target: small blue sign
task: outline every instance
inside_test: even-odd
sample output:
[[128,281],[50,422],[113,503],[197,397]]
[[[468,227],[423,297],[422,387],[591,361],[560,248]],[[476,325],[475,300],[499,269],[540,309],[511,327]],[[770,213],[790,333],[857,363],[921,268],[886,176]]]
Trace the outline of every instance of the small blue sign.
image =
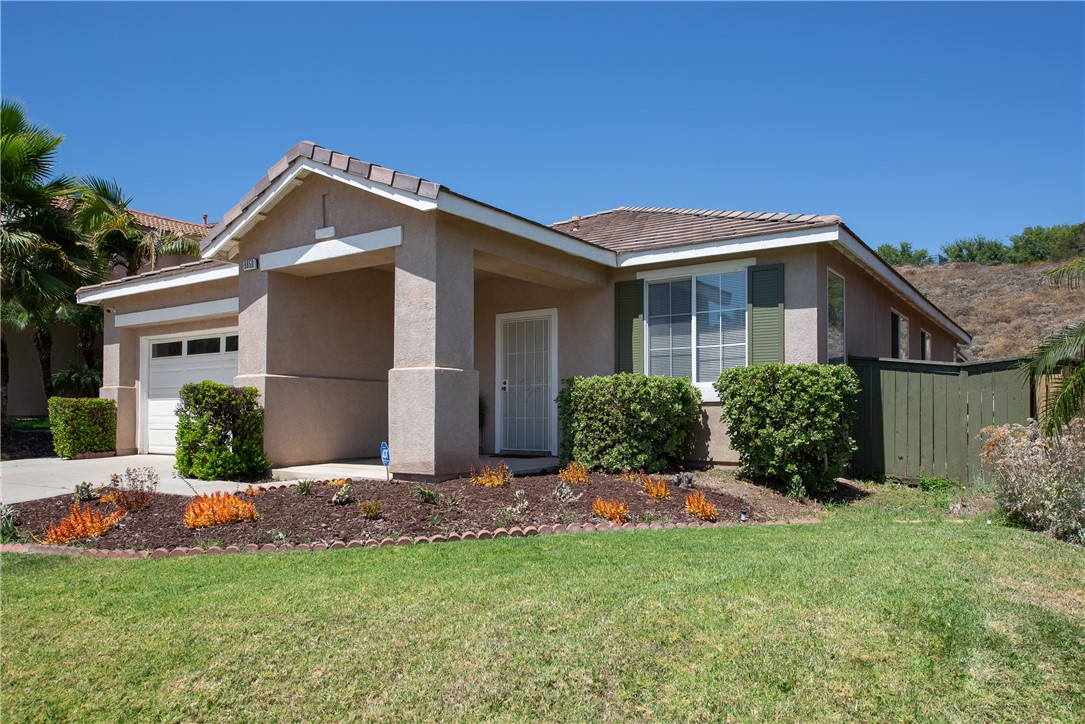
[[380,448],[380,453],[382,464],[387,468],[390,464],[390,457],[389,448],[387,442],[382,442]]

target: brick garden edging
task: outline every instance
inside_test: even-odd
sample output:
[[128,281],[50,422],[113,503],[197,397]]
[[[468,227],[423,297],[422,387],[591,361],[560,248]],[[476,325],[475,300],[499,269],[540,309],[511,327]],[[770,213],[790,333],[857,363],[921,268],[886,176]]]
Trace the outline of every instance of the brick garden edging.
[[317,551],[367,547],[380,547],[466,540],[482,540],[511,537],[626,530],[652,530],[773,525],[803,525],[821,523],[818,517],[758,523],[745,523],[724,522],[706,523],[626,524],[619,526],[613,523],[552,525],[489,529],[468,532],[411,537],[343,541],[309,544],[272,544],[218,547],[201,548],[195,547],[159,548],[152,551],[128,549],[87,549],[74,547],[37,544],[0,544],[0,553],[34,553],[101,558],[154,558],[258,552],[267,553],[298,551]]

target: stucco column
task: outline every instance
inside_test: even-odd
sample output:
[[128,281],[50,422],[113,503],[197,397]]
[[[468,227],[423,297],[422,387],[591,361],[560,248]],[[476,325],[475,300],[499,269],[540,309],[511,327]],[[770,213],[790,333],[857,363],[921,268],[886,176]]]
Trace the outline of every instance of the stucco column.
[[401,477],[449,477],[465,472],[477,462],[478,438],[478,373],[474,368],[474,270],[473,247],[463,239],[438,238],[436,220],[433,216],[405,231],[403,242],[396,252],[394,311],[394,367],[389,372],[389,439],[392,472]]
[[[139,357],[139,337],[129,330],[124,332],[115,326],[115,313],[106,311],[103,330],[103,362],[102,385],[99,394],[100,398],[113,399],[117,405],[116,450],[119,455],[135,454],[138,450],[138,438],[137,421],[139,417],[138,405],[139,401],[136,383],[136,373]],[[123,347],[127,356],[122,356],[122,333],[125,337]]]

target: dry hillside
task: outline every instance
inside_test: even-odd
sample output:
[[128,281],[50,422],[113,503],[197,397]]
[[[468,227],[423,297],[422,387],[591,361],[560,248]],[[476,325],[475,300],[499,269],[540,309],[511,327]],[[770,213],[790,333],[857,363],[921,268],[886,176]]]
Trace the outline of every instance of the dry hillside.
[[1027,353],[1049,334],[1085,317],[1085,293],[1081,290],[1055,289],[1043,274],[1058,265],[1051,263],[1020,265],[986,266],[969,263],[948,263],[918,267],[906,266],[898,268],[899,272],[940,308],[973,335],[972,359],[992,359],[1021,356]]

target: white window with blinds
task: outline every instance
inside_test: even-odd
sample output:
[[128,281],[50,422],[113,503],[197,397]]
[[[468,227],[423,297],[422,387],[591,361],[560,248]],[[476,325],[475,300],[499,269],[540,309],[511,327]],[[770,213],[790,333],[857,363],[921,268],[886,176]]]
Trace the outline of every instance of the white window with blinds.
[[751,259],[728,263],[644,272],[637,276],[645,280],[646,369],[647,374],[689,378],[700,390],[705,401],[717,399],[712,383],[716,382],[722,370],[747,365],[747,268],[755,262]]

